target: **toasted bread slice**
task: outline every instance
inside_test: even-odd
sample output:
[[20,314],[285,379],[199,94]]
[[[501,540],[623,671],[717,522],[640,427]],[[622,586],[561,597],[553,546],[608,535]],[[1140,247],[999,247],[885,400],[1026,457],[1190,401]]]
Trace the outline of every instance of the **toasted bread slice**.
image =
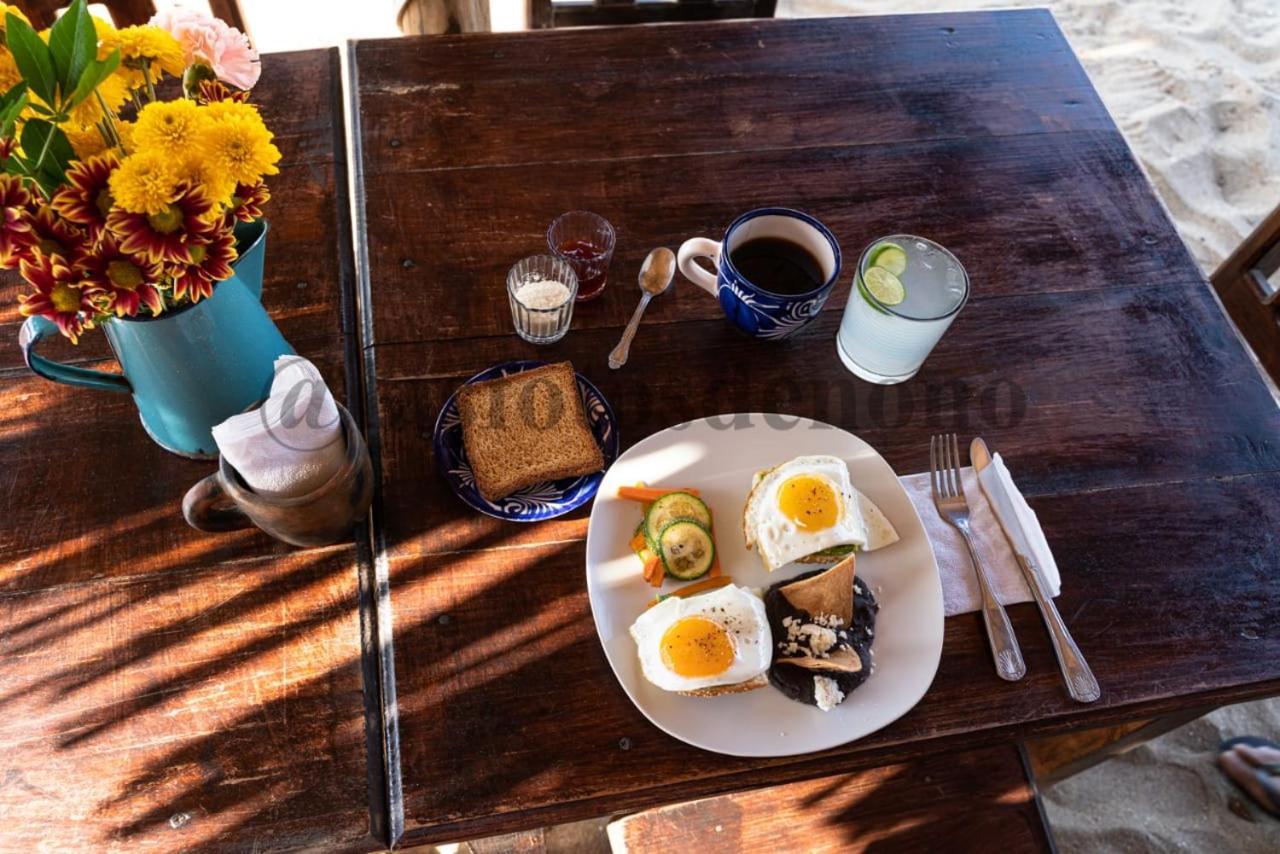
[[479,493],[487,499],[495,502],[521,489],[539,483],[596,472],[604,467],[603,455],[589,427],[571,362],[561,362],[501,378],[464,386],[457,395],[465,448]]
[[768,678],[766,674],[761,674],[751,679],[740,683],[676,692],[685,696],[710,697],[745,692],[758,689],[768,684]]

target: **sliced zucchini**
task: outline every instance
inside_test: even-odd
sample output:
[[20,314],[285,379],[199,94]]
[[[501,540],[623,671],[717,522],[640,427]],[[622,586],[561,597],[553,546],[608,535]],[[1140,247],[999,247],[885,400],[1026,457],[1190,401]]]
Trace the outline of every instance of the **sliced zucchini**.
[[668,575],[681,580],[690,580],[700,577],[708,572],[714,562],[714,542],[708,530],[696,522],[686,519],[681,519],[666,525],[659,534],[657,541],[657,552]]
[[659,498],[652,503],[644,521],[646,537],[656,552],[659,535],[666,526],[677,520],[690,520],[697,523],[707,530],[711,529],[712,519],[711,512],[700,499],[688,493],[680,492],[673,492]]

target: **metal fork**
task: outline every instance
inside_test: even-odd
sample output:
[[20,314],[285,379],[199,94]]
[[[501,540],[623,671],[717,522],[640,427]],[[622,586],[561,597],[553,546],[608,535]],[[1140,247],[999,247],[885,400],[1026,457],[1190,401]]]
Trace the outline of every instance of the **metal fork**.
[[969,551],[975,570],[982,598],[982,612],[998,676],[1008,681],[1019,681],[1026,674],[1026,666],[1006,612],[993,593],[986,570],[973,544],[969,522],[970,511],[965,499],[958,442],[955,434],[932,436],[930,445],[932,498],[940,516],[959,531]]

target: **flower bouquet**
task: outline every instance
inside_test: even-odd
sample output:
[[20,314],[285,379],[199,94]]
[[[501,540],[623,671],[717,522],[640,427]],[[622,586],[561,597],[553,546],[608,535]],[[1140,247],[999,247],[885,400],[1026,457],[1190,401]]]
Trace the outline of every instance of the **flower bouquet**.
[[49,30],[37,33],[18,9],[0,2],[0,169],[0,267],[19,270],[30,290],[19,297],[21,314],[50,320],[71,341],[110,318],[154,316],[210,298],[217,283],[231,277],[237,256],[235,224],[260,219],[269,194],[263,178],[278,172],[279,153],[257,108],[247,98],[259,75],[258,59],[244,34],[207,15],[182,10],[159,14],[147,25],[118,28],[89,14],[84,0],[76,0]]
[[[166,450],[204,459],[217,454],[211,427],[259,403],[270,385],[277,356],[293,353],[260,302],[266,223],[261,217],[269,195],[263,178],[278,173],[279,151],[248,91],[260,77],[258,58],[244,34],[207,15],[185,11],[157,14],[148,25],[117,28],[88,14],[85,0],[76,0],[48,31],[37,33],[17,10],[0,2],[0,267],[18,270],[27,287],[19,299],[24,321],[18,341],[32,371],[52,381],[132,394],[146,432]],[[73,342],[94,326],[102,330],[123,371],[114,373],[59,363],[37,353],[38,342],[59,332]]]

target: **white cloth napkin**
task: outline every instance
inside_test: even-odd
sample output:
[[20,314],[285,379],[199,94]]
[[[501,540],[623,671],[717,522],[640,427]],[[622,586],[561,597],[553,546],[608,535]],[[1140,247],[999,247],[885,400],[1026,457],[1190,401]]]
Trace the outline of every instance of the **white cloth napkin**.
[[[922,519],[938,565],[943,589],[946,616],[981,610],[981,598],[975,570],[969,553],[960,534],[939,515],[933,503],[928,471],[899,478]],[[985,565],[997,599],[1003,604],[1035,601],[1015,559],[1014,554],[972,468],[966,466],[961,472],[967,502],[970,508],[970,523],[975,546]],[[995,471],[1009,490],[1012,502],[1028,534],[1031,556],[1041,569],[1048,587],[1055,597],[1060,593],[1060,574],[1036,516],[1014,484],[1006,466],[997,453],[992,462]]]
[[275,363],[275,374],[269,397],[260,408],[233,416],[212,429],[213,436],[222,454],[254,492],[269,497],[295,497],[309,493],[325,483],[345,463],[346,449],[340,413],[324,380],[311,362],[299,356],[280,356]]

